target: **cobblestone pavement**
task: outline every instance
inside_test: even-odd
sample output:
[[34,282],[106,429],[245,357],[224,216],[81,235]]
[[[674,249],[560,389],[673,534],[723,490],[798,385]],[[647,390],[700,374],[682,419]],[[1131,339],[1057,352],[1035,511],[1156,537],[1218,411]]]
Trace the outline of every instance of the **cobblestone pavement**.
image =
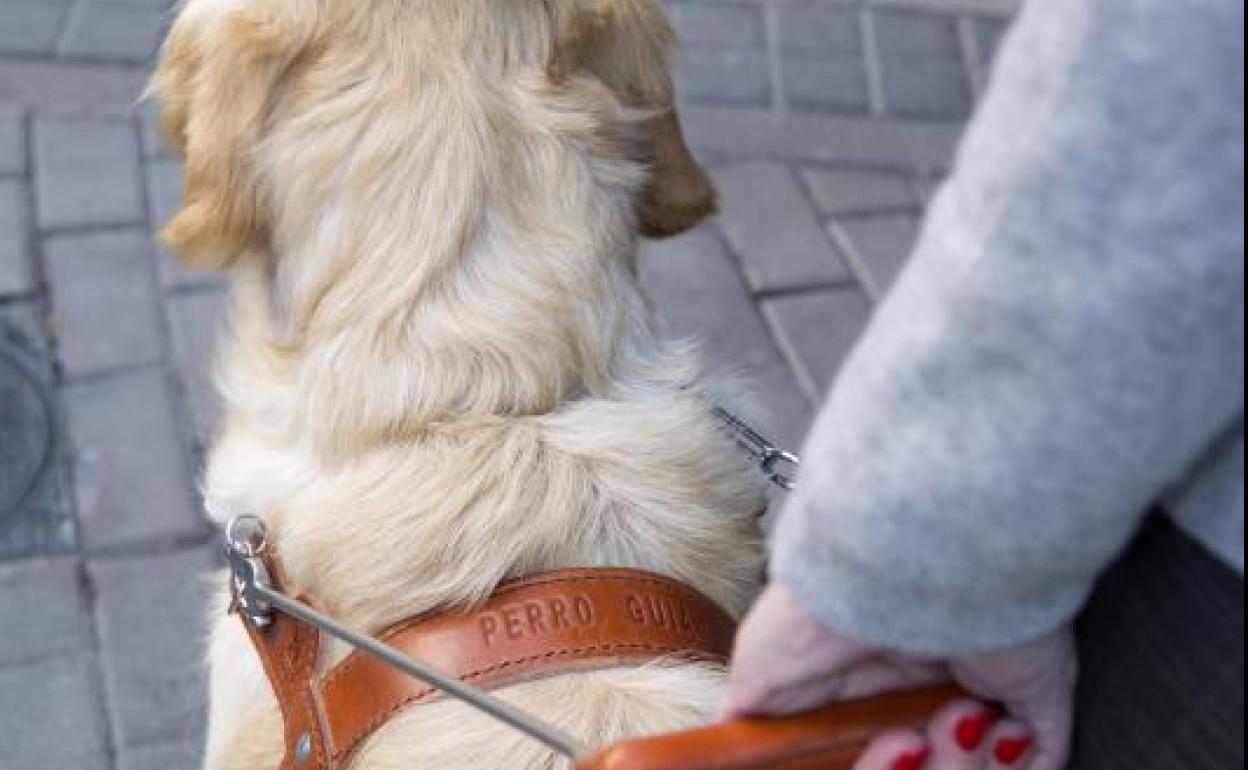
[[[194,479],[214,408],[202,377],[221,301],[219,281],[177,267],[154,245],[150,234],[178,205],[179,170],[154,141],[150,113],[132,108],[167,20],[168,0],[0,0],[0,748],[0,769],[27,770],[186,770],[196,766],[205,706],[200,673],[203,574],[214,562],[211,534],[199,514]],[[674,0],[671,4],[687,45],[680,77],[692,143],[713,169],[723,195],[723,215],[694,233],[650,249],[646,277],[670,331],[702,335],[713,360],[751,375],[775,410],[760,421],[790,445],[799,442],[817,401],[901,265],[984,80],[1013,3],[1009,0]]]

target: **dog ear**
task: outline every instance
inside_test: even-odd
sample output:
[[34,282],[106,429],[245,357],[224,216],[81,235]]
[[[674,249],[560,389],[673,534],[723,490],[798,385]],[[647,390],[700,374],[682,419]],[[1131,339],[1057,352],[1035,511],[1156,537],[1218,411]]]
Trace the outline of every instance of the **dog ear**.
[[183,208],[164,228],[160,238],[190,264],[202,268],[227,268],[262,241],[268,220],[260,176],[255,169],[253,152],[263,135],[280,79],[306,44],[294,17],[252,7],[235,7],[219,12],[202,7],[184,12],[171,31],[148,92],[162,103],[161,128],[167,142],[184,160]]
[[578,12],[556,19],[561,32],[551,63],[550,77],[557,81],[578,69],[587,70],[612,89],[623,103],[656,113],[643,127],[643,158],[652,170],[650,181],[637,202],[637,213],[643,235],[653,238],[671,237],[692,228],[716,210],[717,197],[713,185],[687,145],[676,109],[671,64],[676,35],[659,0],[581,0]]

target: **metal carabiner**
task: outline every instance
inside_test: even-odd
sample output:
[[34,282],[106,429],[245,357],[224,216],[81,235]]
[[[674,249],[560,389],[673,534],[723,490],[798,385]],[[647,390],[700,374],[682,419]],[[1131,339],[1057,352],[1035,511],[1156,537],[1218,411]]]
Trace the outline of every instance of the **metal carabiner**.
[[801,465],[801,460],[795,453],[778,448],[740,418],[721,406],[715,406],[715,412],[726,424],[738,444],[758,462],[760,469],[772,483],[787,491],[793,491],[796,487],[794,472],[784,473],[777,470],[777,466],[786,465],[795,469]]
[[233,519],[227,524],[225,532],[225,553],[231,569],[231,596],[230,613],[244,615],[259,629],[266,629],[272,624],[272,607],[257,591],[258,587],[274,589],[273,578],[263,559],[263,555],[268,546],[267,531],[262,520],[254,516],[240,516]]

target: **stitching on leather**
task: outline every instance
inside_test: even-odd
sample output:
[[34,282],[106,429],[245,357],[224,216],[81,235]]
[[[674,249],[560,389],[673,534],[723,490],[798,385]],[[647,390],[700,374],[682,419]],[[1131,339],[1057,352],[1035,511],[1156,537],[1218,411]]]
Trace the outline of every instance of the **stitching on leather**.
[[[724,615],[725,619],[732,620],[713,600],[675,580],[656,574],[639,572],[635,575],[606,573],[575,575],[560,575],[554,572],[548,577],[501,586],[490,598],[494,599],[520,590],[542,586],[593,583],[642,584],[674,589],[686,596],[707,604]],[[369,658],[359,652],[355,652],[321,679],[321,689],[326,691]],[[380,641],[388,641],[434,618],[439,617],[439,613],[428,613],[405,622],[386,631]]]
[[[469,682],[509,668],[558,657],[589,657],[627,651],[673,657],[688,662],[709,662],[724,665],[728,661],[723,656],[707,655],[679,648],[639,643],[627,643],[552,650],[544,653],[506,661],[463,675],[461,681]],[[334,759],[339,760],[398,713],[410,706],[417,704],[440,691],[433,687],[427,687],[398,702],[361,729],[352,733],[342,747],[335,746]],[[550,672],[552,676],[576,672]]]

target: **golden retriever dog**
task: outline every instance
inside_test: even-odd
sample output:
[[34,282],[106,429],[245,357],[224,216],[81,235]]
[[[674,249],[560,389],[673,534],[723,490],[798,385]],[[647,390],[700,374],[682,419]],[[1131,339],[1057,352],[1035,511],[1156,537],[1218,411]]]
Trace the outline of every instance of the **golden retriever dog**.
[[[620,566],[658,571],[691,584],[739,617],[754,596],[761,578],[763,481],[712,413],[723,388],[706,376],[694,345],[659,339],[638,279],[638,237],[675,234],[712,211],[714,192],[684,145],[675,113],[669,63],[674,36],[658,0],[185,0],[163,52],[150,92],[163,106],[163,130],[186,164],[185,204],[162,235],[192,265],[230,271],[229,330],[219,349],[217,380],[226,411],[203,480],[208,511],[218,523],[243,512],[264,517],[280,550],[291,590],[314,596],[330,615],[373,634],[420,612],[473,606],[508,579],[563,567]],[[501,689],[498,694],[594,745],[705,722],[716,713],[725,673],[712,666],[660,661],[644,666],[565,675]],[[351,761],[353,770],[533,770],[566,766],[548,751],[454,701],[411,707],[373,736]],[[238,620],[217,608],[211,644],[211,703],[205,770],[273,770],[282,753],[280,718],[270,687]],[[330,647],[325,667],[341,659],[346,650]]]

